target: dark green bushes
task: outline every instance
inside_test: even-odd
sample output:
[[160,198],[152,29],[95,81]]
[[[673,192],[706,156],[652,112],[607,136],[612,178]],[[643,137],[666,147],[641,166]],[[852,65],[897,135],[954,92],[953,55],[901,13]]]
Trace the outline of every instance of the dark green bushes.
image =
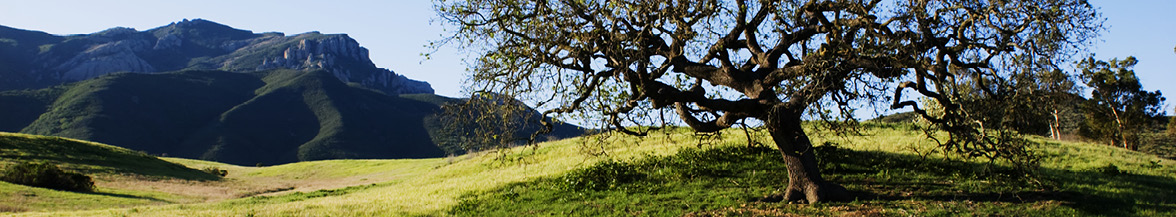
[[66,172],[54,165],[46,163],[39,163],[23,162],[9,167],[0,173],[0,181],[3,181],[22,185],[47,188],[60,190],[80,192],[90,192],[94,190],[94,183],[90,177],[79,173]]
[[217,167],[215,167],[209,166],[202,169],[203,172],[207,173],[221,177],[223,177],[227,176],[228,172],[227,170],[221,169]]
[[569,172],[564,178],[563,182],[558,186],[565,190],[579,191],[590,190],[600,191],[615,188],[621,185],[638,181],[646,177],[634,164],[612,161],[605,161],[590,167]]

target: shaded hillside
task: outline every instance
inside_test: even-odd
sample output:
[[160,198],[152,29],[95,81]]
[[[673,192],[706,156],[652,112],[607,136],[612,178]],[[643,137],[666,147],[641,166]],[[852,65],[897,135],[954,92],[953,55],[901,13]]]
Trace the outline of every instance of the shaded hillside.
[[[270,164],[309,160],[355,158],[413,158],[434,157],[442,155],[439,149],[428,139],[427,134],[421,123],[422,117],[437,109],[433,105],[386,95],[367,89],[349,86],[332,78],[324,72],[304,73],[289,71],[274,71],[263,77],[267,84],[256,91],[256,96],[223,113],[215,120],[183,143],[181,147],[194,149],[186,152],[204,151],[200,158],[232,163],[257,163]],[[254,153],[246,156],[237,153]],[[298,144],[295,148],[289,144]]]
[[134,72],[151,73],[187,69],[218,70],[245,72],[272,69],[325,70],[342,82],[352,82],[391,94],[412,93],[433,93],[428,83],[410,79],[374,65],[369,58],[367,49],[345,34],[324,34],[312,32],[288,36],[282,33],[253,33],[206,20],[197,19],[183,21],[144,31],[120,27],[112,28],[96,33],[61,36],[0,26],[0,91],[47,87],[59,84],[83,80],[115,72]]
[[[429,117],[439,112],[439,103],[461,100],[425,94],[406,97],[390,96],[354,83],[341,82],[326,71],[269,70],[251,73],[240,73],[220,71],[183,71],[154,74],[120,73],[46,89],[0,92],[0,117],[4,120],[0,130],[91,140],[161,155],[218,161],[242,165],[264,164],[269,165],[300,161],[328,159],[416,158],[437,157],[446,155],[430,137],[437,130],[424,123]],[[556,137],[561,138],[579,135],[583,132],[573,126],[565,126],[570,130]]]
[[47,90],[10,92],[4,93],[13,101],[26,101],[27,105],[11,104],[14,109],[31,110],[44,105],[34,96],[19,97],[23,93],[59,93],[43,113],[20,131],[25,133],[66,137],[97,141],[156,154],[221,161],[238,164],[274,164],[307,160],[349,158],[412,158],[441,156],[440,151],[429,140],[419,121],[437,107],[431,104],[389,96],[366,88],[349,86],[324,71],[275,70],[255,73],[238,73],[219,71],[189,71],[155,74],[120,73],[67,85],[60,91]]
[[61,87],[55,87],[43,89],[0,92],[0,131],[7,132],[16,132],[27,126],[45,112],[49,107],[66,88]]
[[[190,167],[124,148],[99,143],[54,137],[0,132],[0,170],[24,162],[42,162],[54,165],[66,171],[80,173],[93,178],[96,188],[91,192],[73,192],[21,185],[0,181],[0,215],[10,215],[5,212],[81,210],[151,205],[159,205],[183,201],[199,201],[198,198],[164,194],[156,190],[136,190],[132,189],[143,187],[145,183],[164,181],[179,183],[220,183],[229,181],[218,176]],[[164,187],[168,190],[175,191],[184,188]]]
[[[428,129],[433,142],[448,154],[457,155],[479,151],[484,148],[491,148],[472,144],[472,140],[464,137],[475,137],[480,135],[471,133],[473,128],[482,127],[454,120],[455,117],[441,117],[451,113],[442,112],[424,117],[424,126]],[[516,138],[529,138],[542,129],[539,117],[541,113],[528,107],[525,115],[518,117],[514,117],[514,123],[519,124],[522,128],[500,131],[512,135]],[[587,131],[581,127],[556,121],[549,117],[543,117],[543,120],[554,124],[552,131],[535,138],[536,143],[556,139],[569,138],[584,135]],[[430,103],[442,107],[446,105],[465,103],[468,99],[458,99],[428,94],[405,94],[401,97]],[[516,146],[524,141],[516,141]],[[502,126],[490,126],[493,127],[502,128]],[[515,101],[521,105],[523,103]]]
[[208,173],[159,159],[159,158],[119,147],[85,141],[80,141],[64,138],[0,132],[0,167],[25,161],[32,161],[47,162],[67,170],[88,174],[134,174],[152,177],[189,179],[194,180],[213,180],[219,178]]
[[69,85],[51,103],[45,113],[22,129],[24,133],[59,136],[96,141],[154,153],[178,153],[167,147],[156,147],[162,144],[177,144],[186,139],[187,133],[202,127],[226,110],[251,98],[253,90],[263,85],[254,75],[211,71],[193,71],[182,73],[167,73],[154,75],[123,73],[110,75]]

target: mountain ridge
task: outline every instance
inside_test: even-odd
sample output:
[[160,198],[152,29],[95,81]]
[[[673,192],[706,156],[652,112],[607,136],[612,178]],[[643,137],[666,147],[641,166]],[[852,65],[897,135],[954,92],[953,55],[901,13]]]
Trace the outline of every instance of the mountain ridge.
[[79,81],[115,72],[155,73],[188,69],[193,70],[222,70],[236,72],[247,72],[271,69],[326,70],[343,82],[353,82],[390,94],[433,93],[431,86],[426,82],[413,80],[385,68],[377,67],[369,58],[367,49],[345,34],[325,34],[311,32],[287,36],[283,33],[254,33],[203,19],[185,20],[143,31],[122,27],[116,27],[94,33],[59,36],[37,31],[0,26],[0,86],[0,90],[38,89],[65,83]]

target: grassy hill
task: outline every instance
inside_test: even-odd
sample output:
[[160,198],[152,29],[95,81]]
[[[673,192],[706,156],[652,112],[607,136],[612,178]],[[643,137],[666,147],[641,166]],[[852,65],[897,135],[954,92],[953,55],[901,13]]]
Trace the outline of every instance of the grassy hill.
[[[172,205],[57,212],[22,212],[17,215],[140,216],[180,215],[191,216],[255,216],[472,215],[743,215],[788,216],[802,215],[879,216],[1007,215],[1016,216],[1168,216],[1175,215],[1176,161],[1102,145],[1041,140],[1037,149],[1044,155],[1039,180],[1007,175],[999,164],[994,168],[983,162],[947,160],[940,154],[919,155],[934,144],[904,125],[873,125],[863,130],[864,135],[841,137],[814,135],[823,146],[817,150],[828,178],[860,193],[856,201],[812,205],[769,202],[783,184],[782,164],[775,149],[763,147],[749,148],[742,132],[728,131],[718,137],[700,140],[684,129],[642,138],[617,136],[599,140],[592,138],[568,139],[500,152],[478,153],[456,157],[409,160],[338,160],[305,162],[267,167],[243,167],[187,159],[167,159],[193,168],[215,166],[229,170],[228,178],[210,183],[232,182],[259,186],[252,192],[198,202],[177,202]],[[585,150],[605,150],[607,155],[588,155]],[[755,140],[767,141],[760,131]]]
[[[94,178],[97,189],[91,193],[78,193],[38,188],[0,182],[0,215],[9,212],[32,214],[39,212],[86,210],[211,202],[260,195],[342,188],[391,181],[408,171],[414,171],[431,168],[440,159],[406,160],[330,160],[288,164],[266,167],[247,167],[207,161],[173,158],[159,158],[123,148],[98,143],[55,137],[10,133],[0,133],[0,169],[17,162],[30,161],[48,162],[59,166],[65,170],[85,174]],[[206,167],[228,171],[228,176],[219,177],[203,171]]]
[[117,183],[127,180],[181,180],[199,182],[218,180],[220,177],[195,169],[123,148],[98,143],[62,138],[0,132],[0,169],[19,162],[31,161],[46,162],[57,165],[63,169],[93,176],[99,187],[95,193],[77,193],[30,187],[0,182],[0,201],[5,201],[0,206],[0,210],[19,211],[44,211],[103,208],[140,205],[163,204],[169,200],[176,200],[180,198],[155,192],[139,191],[131,191],[119,188]]

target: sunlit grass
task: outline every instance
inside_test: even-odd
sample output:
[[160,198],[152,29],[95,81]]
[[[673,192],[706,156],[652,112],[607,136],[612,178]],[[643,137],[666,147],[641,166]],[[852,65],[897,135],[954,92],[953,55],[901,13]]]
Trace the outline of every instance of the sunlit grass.
[[[1035,148],[1044,155],[1041,172],[1050,188],[1002,183],[997,180],[950,173],[956,171],[984,170],[984,160],[963,161],[945,160],[942,153],[927,154],[935,144],[919,132],[902,125],[884,125],[866,128],[861,135],[838,136],[813,133],[814,145],[831,144],[849,152],[850,159],[827,170],[827,178],[844,184],[852,190],[869,191],[882,198],[814,206],[756,202],[750,201],[776,193],[783,184],[783,176],[767,167],[737,171],[752,179],[707,179],[703,181],[664,181],[644,185],[676,186],[681,191],[604,191],[568,198],[557,191],[532,193],[562,198],[569,201],[538,201],[555,207],[551,214],[587,213],[629,208],[631,214],[678,213],[688,212],[730,215],[793,213],[803,215],[955,215],[971,213],[1011,215],[1080,215],[1091,211],[1074,207],[1078,205],[1138,215],[1171,215],[1164,208],[1173,208],[1170,189],[1156,187],[1176,186],[1176,165],[1173,161],[1113,147],[1082,143],[1059,142],[1036,138],[1043,143]],[[520,147],[501,152],[484,152],[447,158],[403,160],[328,160],[259,167],[242,166],[175,158],[164,159],[193,168],[216,167],[230,172],[222,181],[126,181],[121,183],[146,187],[124,188],[128,195],[148,195],[161,201],[138,201],[114,202],[78,208],[48,209],[61,212],[22,212],[17,215],[41,216],[328,216],[415,215],[444,215],[469,200],[501,197],[504,192],[534,190],[546,179],[558,179],[570,171],[596,165],[605,160],[634,163],[676,155],[679,151],[748,146],[742,131],[726,130],[721,137],[701,140],[684,130],[673,130],[643,138],[615,136],[599,140],[591,136],[544,143],[534,147]],[[758,160],[731,161],[732,168],[756,168],[779,157],[770,151],[756,155]],[[1054,195],[1041,192],[1066,192],[1085,199],[1060,200]],[[1102,170],[1112,164],[1123,174],[1103,175]],[[772,146],[765,133],[759,132],[752,139]],[[501,209],[493,212],[518,214],[521,210]],[[693,209],[667,205],[665,201],[681,203]],[[155,194],[149,192],[191,192],[187,194]],[[1029,202],[1015,202],[1017,196],[1029,198]],[[837,158],[827,156],[826,163],[837,163]],[[961,194],[961,200],[945,199]],[[719,162],[712,158],[699,164]],[[49,211],[44,208],[25,211]]]
[[[866,128],[862,135],[820,136],[815,143],[829,145],[817,148],[826,177],[856,192],[857,200],[809,205],[756,201],[777,195],[784,184],[783,164],[774,151],[726,146],[681,153],[670,157],[654,157],[606,167],[614,171],[630,168],[638,173],[637,180],[603,190],[579,190],[562,188],[578,176],[563,175],[512,184],[487,191],[468,193],[450,212],[458,216],[473,215],[505,216],[518,214],[543,215],[641,215],[670,216],[691,214],[704,215],[740,215],[899,216],[990,215],[1027,216],[1122,215],[1161,216],[1175,215],[1176,199],[1171,196],[1176,186],[1176,168],[1173,161],[1118,148],[1084,143],[1060,142],[1032,138],[1042,143],[1035,147],[1044,158],[1036,178],[1017,176],[1003,163],[990,164],[984,159],[961,160],[957,158],[947,159],[943,153],[928,153],[936,144],[924,138],[922,133],[901,125],[883,125]],[[1117,172],[1107,172],[1106,165],[1116,165]],[[602,181],[617,180],[613,177],[602,177]]]
[[[456,204],[457,198],[465,192],[489,189],[511,183],[560,174],[571,169],[584,167],[608,158],[629,159],[647,155],[664,155],[674,153],[677,149],[696,146],[698,141],[685,134],[662,134],[640,139],[629,137],[612,137],[602,142],[573,139],[544,143],[534,147],[521,147],[501,152],[486,152],[448,158],[405,160],[339,160],[304,162],[266,167],[246,167],[183,159],[168,159],[194,168],[213,166],[230,171],[226,179],[258,183],[270,181],[277,183],[287,182],[296,185],[319,182],[319,187],[328,186],[335,180],[341,188],[349,183],[366,183],[362,189],[327,193],[320,191],[291,194],[282,193],[210,203],[139,207],[131,209],[123,209],[46,213],[19,213],[23,215],[103,215],[118,214],[150,216],[160,215],[213,216],[256,214],[261,215],[332,215],[343,216],[388,214],[420,215],[440,213]],[[585,149],[606,151],[606,156],[588,154]]]
[[30,211],[49,211],[72,210],[138,206],[145,205],[156,205],[167,204],[167,201],[158,201],[148,197],[141,197],[142,192],[131,192],[100,187],[93,193],[81,193],[31,187],[13,184],[5,182],[0,182],[0,202],[0,213],[7,211],[25,212]]

